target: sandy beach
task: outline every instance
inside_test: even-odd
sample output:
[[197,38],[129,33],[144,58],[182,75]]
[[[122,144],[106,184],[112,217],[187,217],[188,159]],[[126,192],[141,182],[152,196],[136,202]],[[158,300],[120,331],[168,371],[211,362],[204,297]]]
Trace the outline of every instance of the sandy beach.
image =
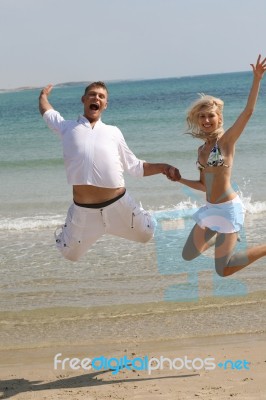
[[162,355],[170,359],[187,357],[193,359],[211,357],[215,358],[215,362],[229,360],[247,360],[249,369],[242,363],[227,365],[226,369],[217,366],[212,370],[197,369],[200,364],[195,364],[196,368],[178,370],[166,368],[162,370],[146,371],[129,370],[125,369],[116,374],[109,370],[93,371],[74,371],[69,368],[54,370],[54,355],[58,353],[58,346],[45,348],[35,348],[15,350],[4,350],[0,351],[1,365],[0,371],[1,379],[0,388],[1,398],[6,399],[11,398],[23,400],[38,399],[69,399],[73,400],[134,399],[190,400],[196,398],[206,400],[220,399],[227,400],[231,398],[238,399],[254,400],[265,399],[266,393],[265,375],[266,371],[266,333],[259,334],[243,334],[196,338],[172,340],[143,342],[138,340],[121,345],[115,342],[106,344],[88,344],[81,346],[62,346],[59,351],[66,357],[76,357],[81,359],[90,353],[90,356],[103,354],[107,357],[127,355],[128,359],[146,356],[158,358]]
[[257,400],[266,398],[266,344],[265,321],[265,294],[259,293],[240,298],[214,299],[203,300],[193,303],[158,303],[142,305],[114,306],[107,308],[34,310],[21,313],[2,313],[0,349],[0,398],[7,399],[11,398],[23,400],[68,399],[74,400],[135,399],[189,400],[194,399],[210,400],[217,399],[221,400],[236,399]]

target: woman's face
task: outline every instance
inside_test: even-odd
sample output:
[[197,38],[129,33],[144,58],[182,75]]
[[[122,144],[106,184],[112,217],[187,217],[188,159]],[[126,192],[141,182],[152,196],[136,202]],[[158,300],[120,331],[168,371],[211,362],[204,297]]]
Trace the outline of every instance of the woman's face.
[[221,118],[215,110],[216,109],[210,109],[204,108],[199,112],[198,117],[198,123],[201,131],[205,133],[211,133],[213,132],[221,126],[222,119]]

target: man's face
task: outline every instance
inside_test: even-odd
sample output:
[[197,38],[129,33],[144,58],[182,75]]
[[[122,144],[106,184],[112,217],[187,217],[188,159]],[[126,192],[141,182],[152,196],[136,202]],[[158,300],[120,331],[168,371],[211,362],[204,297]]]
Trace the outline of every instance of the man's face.
[[97,121],[100,117],[102,112],[107,108],[108,95],[106,90],[104,88],[96,86],[88,90],[86,94],[82,96],[82,101],[84,105],[84,116],[91,122]]

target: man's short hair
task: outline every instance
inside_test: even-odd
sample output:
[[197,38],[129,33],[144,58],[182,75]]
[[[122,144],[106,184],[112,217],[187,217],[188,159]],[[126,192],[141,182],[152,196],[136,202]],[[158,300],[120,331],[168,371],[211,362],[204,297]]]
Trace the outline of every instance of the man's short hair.
[[93,82],[88,85],[85,89],[84,94],[85,96],[87,93],[87,92],[96,87],[100,87],[104,89],[105,91],[106,89],[107,94],[109,93],[107,87],[104,82],[100,81],[95,81],[97,82]]

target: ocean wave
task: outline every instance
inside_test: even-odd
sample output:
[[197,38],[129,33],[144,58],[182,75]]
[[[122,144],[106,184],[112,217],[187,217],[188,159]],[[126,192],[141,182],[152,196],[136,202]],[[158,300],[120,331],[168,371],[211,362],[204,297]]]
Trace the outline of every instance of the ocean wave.
[[[156,219],[161,219],[184,218],[189,218],[195,212],[203,205],[196,201],[189,199],[188,200],[179,202],[172,208],[165,208],[162,206],[160,210],[153,211],[154,215],[155,215]],[[241,195],[241,199],[246,209],[247,214],[253,215],[262,214],[266,212],[266,201],[258,201],[252,202],[251,197],[242,197]]]
[[49,215],[51,216],[46,215],[44,216],[41,215],[37,216],[26,217],[14,218],[2,218],[0,221],[0,230],[11,230],[20,231],[30,229],[41,229],[54,227],[64,224],[65,216],[61,215]]
[[1,170],[6,169],[28,168],[43,167],[50,167],[61,166],[62,164],[62,159],[60,158],[50,158],[48,159],[42,159],[20,160],[16,160],[0,161],[0,166]]
[[[18,217],[14,218],[10,217],[2,217],[0,220],[0,230],[12,230],[19,231],[29,229],[37,229],[52,228],[63,224],[65,219],[65,215],[60,215],[39,215],[23,217]],[[190,199],[180,202],[171,208],[164,208],[164,205],[158,210],[150,210],[157,220],[173,220],[182,218],[184,219],[191,218],[201,205],[196,201]],[[250,197],[242,198],[243,202],[248,214],[253,215],[262,214],[266,212],[266,202],[256,201],[258,202],[252,202]]]
[[266,201],[259,201],[253,202],[251,201],[251,197],[243,197],[242,200],[246,209],[247,212],[251,214],[258,214],[266,212]]

